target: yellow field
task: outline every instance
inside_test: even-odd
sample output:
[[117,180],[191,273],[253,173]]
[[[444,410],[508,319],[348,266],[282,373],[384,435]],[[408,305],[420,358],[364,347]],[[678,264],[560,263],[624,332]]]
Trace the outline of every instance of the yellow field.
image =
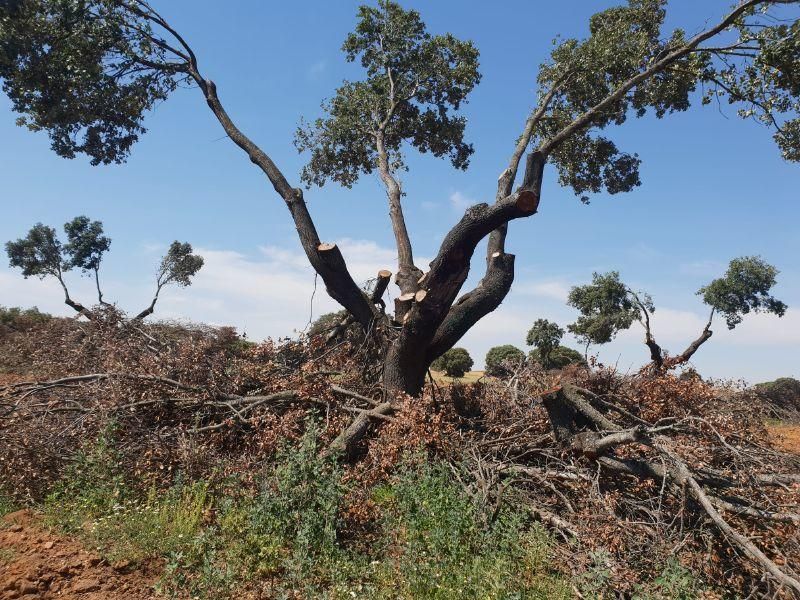
[[462,384],[467,384],[476,382],[485,376],[485,371],[472,371],[465,373],[464,377],[460,378],[454,378],[446,376],[443,372],[431,370],[431,372],[436,383],[440,385],[451,385],[455,383]]

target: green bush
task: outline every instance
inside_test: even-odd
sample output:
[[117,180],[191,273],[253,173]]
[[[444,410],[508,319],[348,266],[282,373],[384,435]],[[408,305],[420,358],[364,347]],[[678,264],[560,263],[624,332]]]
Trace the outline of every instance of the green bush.
[[387,550],[381,560],[373,563],[374,578],[360,588],[376,598],[438,599],[461,598],[525,598],[536,599],[572,597],[570,589],[562,579],[549,573],[550,539],[540,526],[526,527],[523,512],[505,506],[488,526],[483,510],[455,479],[448,466],[417,461],[406,465],[393,482],[376,490],[373,499],[384,512],[383,529]]
[[314,321],[309,328],[307,334],[309,338],[312,338],[319,335],[325,335],[335,326],[341,322],[347,316],[347,311],[341,311],[323,314]]
[[74,533],[82,531],[86,522],[112,514],[116,508],[129,499],[129,491],[125,484],[120,455],[114,447],[116,426],[112,424],[102,431],[95,442],[79,452],[63,477],[45,500],[45,516],[49,522],[70,533]]
[[485,359],[485,372],[489,375],[500,377],[507,376],[509,373],[508,366],[519,364],[525,360],[525,355],[523,351],[512,345],[502,345],[491,348],[488,352]]
[[585,364],[586,362],[583,354],[576,350],[563,346],[558,346],[550,352],[548,363],[545,366],[540,357],[540,351],[537,349],[532,350],[528,356],[529,360],[540,363],[547,368],[554,369],[559,369],[571,364]]
[[770,382],[761,383],[754,386],[754,390],[776,404],[778,406],[785,409],[800,411],[800,381],[790,377],[783,377]]
[[433,370],[444,372],[447,376],[457,378],[463,377],[466,372],[470,371],[474,363],[466,349],[457,347],[447,351],[433,362],[431,366]]
[[52,319],[52,315],[42,312],[36,307],[25,309],[18,307],[8,307],[0,306],[0,324],[15,330],[24,330],[36,325]]

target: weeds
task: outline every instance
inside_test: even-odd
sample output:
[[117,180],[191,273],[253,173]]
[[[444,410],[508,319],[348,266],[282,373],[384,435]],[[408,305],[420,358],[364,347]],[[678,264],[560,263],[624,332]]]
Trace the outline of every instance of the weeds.
[[[528,521],[524,508],[506,504],[487,519],[484,507],[475,502],[445,463],[432,462],[420,455],[408,456],[390,479],[372,489],[370,501],[376,517],[369,543],[353,549],[343,541],[345,500],[348,492],[340,465],[320,451],[318,423],[308,419],[304,435],[296,444],[280,447],[270,468],[261,474],[257,493],[247,495],[235,480],[180,482],[160,492],[151,486],[144,491],[121,476],[112,427],[78,457],[45,503],[45,513],[50,523],[79,536],[110,560],[164,559],[165,569],[159,588],[166,597],[233,598],[247,590],[260,597],[307,597],[400,599],[501,598],[550,599],[571,598],[574,585],[595,596],[607,586],[603,556],[597,554],[594,567],[583,577],[572,581],[552,568],[552,540],[542,527]],[[695,598],[699,588],[690,573],[676,563],[668,565],[659,579],[636,590],[636,599]]]
[[16,504],[10,496],[0,489],[0,518],[17,510]]

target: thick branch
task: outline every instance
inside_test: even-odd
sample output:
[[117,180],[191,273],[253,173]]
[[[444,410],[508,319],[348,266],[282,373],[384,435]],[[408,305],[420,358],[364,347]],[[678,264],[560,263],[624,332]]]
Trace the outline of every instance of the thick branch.
[[449,311],[446,317],[439,327],[428,349],[428,359],[430,363],[451,348],[481,319],[496,309],[501,303],[510,290],[514,277],[514,268],[515,256],[510,254],[503,254],[498,252],[490,259],[485,277],[476,288],[459,298]]
[[715,311],[713,308],[708,320],[700,336],[691,343],[681,354],[670,359],[670,366],[674,366],[688,362],[700,347],[702,345],[712,337],[713,331],[710,329]]
[[303,197],[301,190],[292,187],[270,157],[239,130],[230,118],[219,100],[215,85],[212,81],[203,79],[195,67],[190,72],[204,94],[208,105],[232,141],[247,153],[251,161],[259,167],[267,176],[276,192],[283,198],[293,218],[302,246],[311,265],[324,281],[329,295],[349,311],[364,328],[368,328],[375,315],[374,307],[370,304],[352,278],[340,253],[334,245],[322,244]]
[[[498,202],[512,193],[514,182],[516,178],[520,161],[538,124],[544,116],[552,99],[562,84],[563,79],[555,84],[542,98],[538,106],[527,119],[522,134],[518,140],[507,167],[501,174],[498,180],[496,199]],[[505,241],[507,233],[507,224],[503,224],[490,234],[487,249],[487,269],[489,268],[493,255],[497,252],[505,253]]]
[[782,585],[800,594],[800,581],[788,575],[747,538],[731,527],[722,517],[715,507],[714,504],[691,473],[685,463],[663,443],[657,442],[654,446],[673,461],[674,475],[679,483],[687,486],[694,499],[700,504],[711,519],[733,545],[744,551],[748,556],[760,565]]
[[638,306],[641,317],[639,320],[645,328],[645,343],[648,347],[650,351],[651,360],[657,370],[661,370],[664,362],[662,349],[656,342],[652,334],[651,326],[648,309],[636,293],[629,288],[627,292],[631,295]]
[[380,177],[385,186],[389,203],[389,213],[395,238],[398,255],[398,270],[396,281],[402,293],[415,292],[418,288],[418,280],[422,273],[419,269],[414,266],[413,257],[413,252],[403,213],[401,200],[402,192],[399,184],[392,174],[390,169],[383,131],[378,131],[376,135],[378,162],[378,169]]

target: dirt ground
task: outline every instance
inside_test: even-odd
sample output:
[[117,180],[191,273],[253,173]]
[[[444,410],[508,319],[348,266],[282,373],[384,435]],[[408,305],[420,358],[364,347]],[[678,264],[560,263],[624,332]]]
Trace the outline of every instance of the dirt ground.
[[786,451],[800,454],[800,425],[793,423],[774,423],[766,425],[776,446]]
[[0,600],[13,600],[55,599],[64,600],[146,600],[157,598],[152,590],[157,575],[148,572],[148,568],[132,570],[128,564],[109,565],[74,541],[59,536],[46,530],[28,510],[22,510],[5,516],[0,522]]

